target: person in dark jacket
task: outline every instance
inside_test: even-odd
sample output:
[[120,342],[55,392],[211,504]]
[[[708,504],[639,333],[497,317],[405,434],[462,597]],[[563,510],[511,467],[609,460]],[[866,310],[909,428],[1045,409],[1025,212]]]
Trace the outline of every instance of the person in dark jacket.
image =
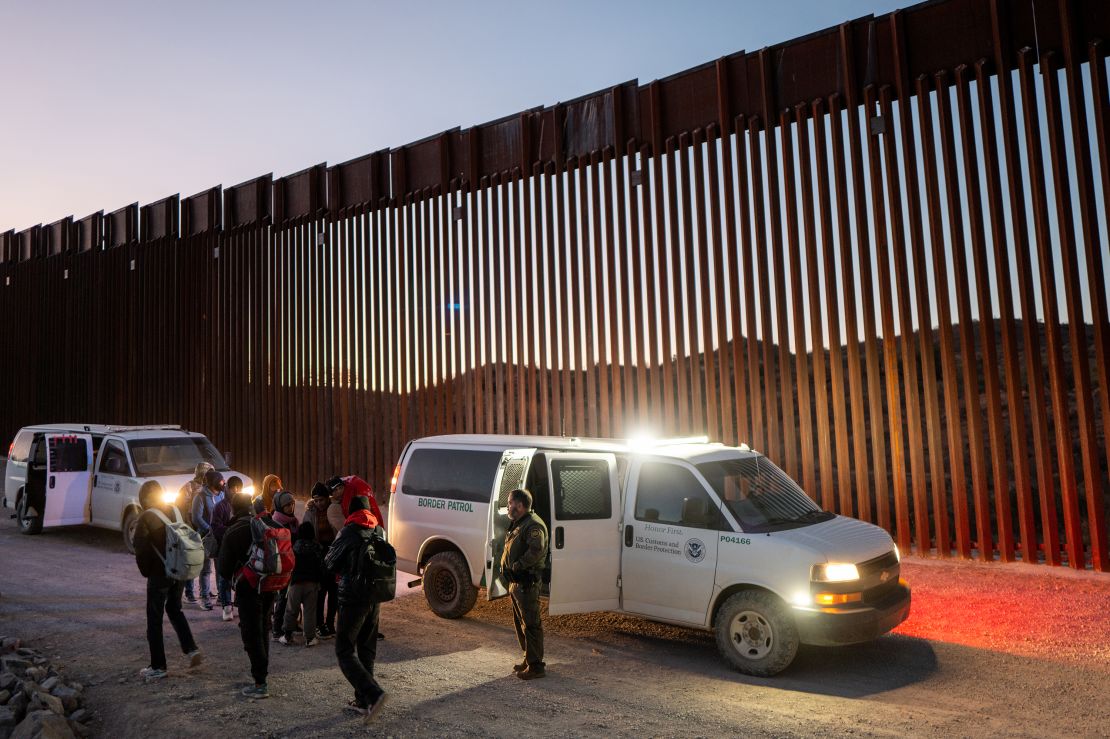
[[[248,514],[238,518],[225,531],[218,557],[217,572],[234,584],[235,598],[239,611],[239,625],[244,648],[249,657],[254,684],[243,689],[242,694],[254,699],[269,698],[267,682],[269,654],[269,642],[267,634],[275,594],[271,592],[259,593],[240,573],[248,558],[253,540],[251,526],[254,517]],[[235,502],[246,507],[250,503],[240,494]],[[256,515],[266,518],[268,524],[275,525],[264,512]]]
[[388,696],[373,677],[374,662],[376,657],[379,604],[370,601],[357,575],[357,571],[364,553],[376,529],[380,530],[380,521],[371,510],[368,499],[359,495],[350,502],[350,514],[328,553],[326,560],[327,569],[338,577],[338,599],[339,605],[335,648],[338,665],[355,692],[355,698],[350,704],[351,709],[372,721],[380,712]]
[[515,489],[508,494],[508,515],[512,521],[506,534],[501,563],[502,576],[509,582],[509,591],[513,606],[514,623],[519,645],[525,657],[523,662],[513,666],[517,677],[526,680],[545,677],[542,624],[539,598],[540,584],[546,561],[548,541],[548,531],[543,521],[532,509],[532,496],[527,490]]
[[182,610],[182,596],[186,582],[171,579],[166,576],[164,559],[166,551],[166,525],[156,512],[160,512],[171,522],[180,520],[180,512],[170,503],[164,500],[160,490],[143,497],[144,510],[137,522],[134,540],[136,563],[140,572],[147,580],[146,597],[147,637],[151,658],[150,665],[139,672],[140,676],[148,680],[164,678],[167,674],[167,663],[163,638],[163,615],[167,615],[176,633],[183,653],[188,656],[190,668],[199,665],[203,657],[194,639],[188,622]]
[[[234,515],[233,508],[233,500],[242,495],[243,481],[239,476],[232,476],[227,482],[227,490],[222,500],[218,503],[213,511],[211,521],[211,531],[218,544],[222,542],[222,538]],[[222,620],[226,622],[233,620],[230,582],[217,573],[218,602],[222,609]]]
[[[333,542],[337,532],[328,518],[328,510],[333,504],[330,498],[331,492],[322,482],[316,482],[312,490],[311,497],[304,514],[304,521],[314,523],[316,540],[325,555]],[[316,621],[319,639],[328,639],[335,635],[335,622],[337,610],[337,584],[335,578],[324,575],[320,585],[316,602]]]
[[293,632],[303,607],[303,628],[306,647],[316,646],[320,642],[316,637],[316,600],[325,571],[323,557],[323,550],[315,540],[315,525],[307,521],[302,523],[298,529],[294,546],[295,563],[288,592],[288,599],[284,623],[284,633],[278,642],[288,645],[293,643]]

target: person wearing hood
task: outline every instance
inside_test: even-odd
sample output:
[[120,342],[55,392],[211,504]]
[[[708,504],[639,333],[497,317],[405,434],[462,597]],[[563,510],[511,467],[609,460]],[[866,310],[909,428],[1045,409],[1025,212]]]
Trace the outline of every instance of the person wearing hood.
[[[296,541],[299,523],[295,515],[295,499],[292,493],[284,490],[274,493],[271,517],[276,524],[290,529],[291,537]],[[275,601],[272,622],[273,639],[280,642],[284,636],[285,613],[288,605],[288,588],[280,593]]]
[[[215,508],[223,500],[225,493],[225,482],[221,473],[211,468],[206,474],[204,486],[192,501],[192,513],[193,527],[203,538],[210,533]],[[203,567],[200,577],[200,593],[203,610],[213,610],[210,598],[210,576],[213,570],[213,560],[206,552]]]
[[284,489],[283,483],[278,475],[274,474],[267,474],[263,480],[259,497],[262,501],[264,507],[267,512],[272,512],[274,509],[273,499],[276,494]]
[[[194,471],[194,478],[181,487],[178,499],[183,520],[191,526],[193,525],[191,518],[191,508],[193,500],[203,487],[206,473],[214,468],[209,462],[198,462]],[[189,604],[197,604],[195,593],[195,580],[190,580],[185,583],[184,598]]]
[[340,530],[345,524],[345,520],[351,513],[351,503],[355,497],[363,497],[367,499],[368,507],[379,522],[384,526],[384,518],[379,508],[371,485],[357,476],[352,475],[344,477],[332,477],[323,484],[330,492],[332,502],[336,504],[331,506],[327,513],[329,522],[336,531]]
[[381,536],[380,519],[373,511],[369,500],[363,496],[354,496],[349,503],[350,512],[342,528],[328,553],[325,564],[328,570],[338,577],[338,593],[339,609],[337,623],[335,648],[338,665],[355,692],[355,699],[349,704],[350,708],[370,721],[378,715],[384,705],[387,695],[373,676],[380,605],[370,600],[363,584],[358,577],[358,570],[365,551],[375,533]]
[[[266,637],[275,594],[271,592],[258,592],[245,577],[238,576],[249,559],[252,540],[251,522],[256,516],[270,522],[264,510],[257,513],[248,496],[240,494],[232,499],[234,519],[225,531],[219,552],[217,570],[227,580],[235,584],[235,599],[239,610],[239,626],[244,649],[248,655],[254,684],[243,689],[243,694],[254,699],[269,698],[267,683],[269,660],[269,641]],[[256,499],[259,509],[261,499]]]
[[143,511],[137,522],[134,539],[136,563],[140,572],[147,579],[146,596],[147,637],[150,652],[150,665],[139,672],[145,680],[163,679],[167,674],[167,662],[163,637],[163,616],[167,616],[177,635],[182,652],[188,657],[190,668],[201,664],[202,654],[197,646],[181,605],[184,582],[167,577],[164,560],[166,553],[166,525],[159,513],[170,521],[175,521],[180,514],[159,492],[147,495],[142,499]]
[[310,647],[318,645],[319,641],[316,637],[316,601],[320,587],[320,582],[325,574],[322,547],[316,542],[316,533],[314,524],[306,521],[299,526],[296,535],[296,540],[293,546],[295,563],[288,592],[287,605],[284,618],[284,634],[278,642],[287,645],[293,644],[293,634],[298,618],[302,618],[305,646]]

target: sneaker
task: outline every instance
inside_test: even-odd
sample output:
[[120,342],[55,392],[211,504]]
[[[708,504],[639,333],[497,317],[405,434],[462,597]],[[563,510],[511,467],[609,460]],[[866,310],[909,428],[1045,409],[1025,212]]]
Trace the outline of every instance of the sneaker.
[[193,668],[199,666],[203,661],[203,654],[198,648],[186,654],[189,661],[189,667]]
[[546,677],[545,667],[535,667],[529,666],[525,669],[516,673],[517,677],[523,680],[531,680]]
[[366,722],[369,723],[375,720],[387,702],[388,694],[383,691],[374,703],[369,706],[366,715]]
[[273,633],[272,638],[273,641],[281,641],[285,635],[281,632],[276,632],[278,633]]
[[264,683],[260,685],[251,685],[242,689],[241,694],[252,699],[265,699],[269,697],[269,694],[267,684]]
[[335,633],[334,629],[328,628],[326,625],[318,630],[318,638],[324,640],[330,639],[334,637]]
[[196,604],[197,600],[196,596],[190,593],[186,593],[184,597],[185,601],[190,604]]
[[167,677],[167,670],[151,667],[146,667],[139,672],[140,677],[145,680],[152,680],[161,679]]
[[293,641],[291,636],[281,635],[277,640],[280,644],[287,645],[292,645]]
[[222,621],[227,622],[232,621],[233,619],[232,609],[231,606],[224,606],[222,610]]
[[310,647],[319,646],[320,640],[314,637],[305,643],[305,647]]
[[368,708],[356,699],[348,702],[347,706],[344,707],[343,711],[350,713],[354,713],[365,717],[368,712]]
[[202,597],[201,606],[203,610],[209,611],[213,610],[213,605],[208,597]]
[[528,664],[525,660],[524,662],[517,664],[513,665],[513,673],[519,673],[527,669]]

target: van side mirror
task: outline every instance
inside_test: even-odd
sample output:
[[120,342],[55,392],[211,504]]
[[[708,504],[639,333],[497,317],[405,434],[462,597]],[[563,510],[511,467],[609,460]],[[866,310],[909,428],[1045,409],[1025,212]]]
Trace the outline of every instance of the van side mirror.
[[224,451],[222,454],[229,468],[232,467],[232,453],[228,451]]

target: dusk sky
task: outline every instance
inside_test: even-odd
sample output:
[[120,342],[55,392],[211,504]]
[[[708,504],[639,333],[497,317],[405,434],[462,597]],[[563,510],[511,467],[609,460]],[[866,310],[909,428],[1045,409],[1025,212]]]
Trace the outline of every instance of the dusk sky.
[[228,186],[271,171],[278,177],[320,162],[337,163],[381,148],[399,146],[456,126],[465,128],[534,106],[548,105],[635,78],[643,84],[741,49],[754,50],[871,13],[880,14],[911,3],[882,0],[759,2],[517,3],[503,2],[461,3],[436,0],[408,5],[364,2],[302,3],[280,2],[27,2],[0,0],[4,63],[0,67],[5,113],[0,120],[0,231],[152,201],[177,193],[187,196],[217,184]]

